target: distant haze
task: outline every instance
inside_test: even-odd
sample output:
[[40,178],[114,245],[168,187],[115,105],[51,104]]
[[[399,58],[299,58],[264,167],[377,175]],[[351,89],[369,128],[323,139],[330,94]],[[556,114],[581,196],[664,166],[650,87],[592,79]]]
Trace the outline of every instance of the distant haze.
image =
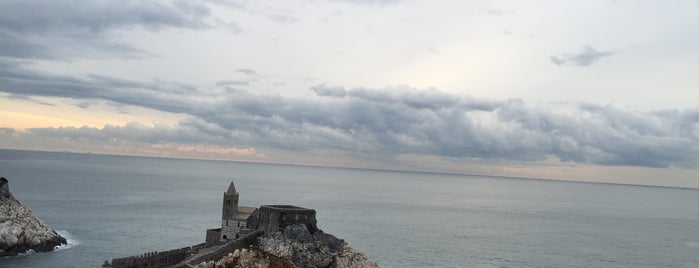
[[698,1],[543,1],[411,1],[407,0],[285,1],[37,1],[0,1],[0,148],[158,156],[445,172],[694,187],[699,187],[699,27]]

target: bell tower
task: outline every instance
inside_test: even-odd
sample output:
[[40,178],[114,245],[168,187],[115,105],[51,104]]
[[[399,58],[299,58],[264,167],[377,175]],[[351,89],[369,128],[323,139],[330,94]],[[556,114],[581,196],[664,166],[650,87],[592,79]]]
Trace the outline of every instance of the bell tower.
[[220,238],[223,240],[238,239],[241,230],[247,228],[247,220],[256,208],[252,207],[239,207],[239,194],[236,190],[234,183],[230,182],[228,189],[223,195],[222,217]]
[[222,218],[223,222],[221,227],[226,226],[228,220],[233,220],[236,214],[238,207],[239,194],[236,190],[234,183],[231,181],[229,186],[227,190],[223,195]]

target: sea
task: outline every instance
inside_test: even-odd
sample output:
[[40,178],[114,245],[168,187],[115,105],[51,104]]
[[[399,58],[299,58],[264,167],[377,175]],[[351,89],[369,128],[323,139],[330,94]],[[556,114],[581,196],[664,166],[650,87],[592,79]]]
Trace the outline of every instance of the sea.
[[0,150],[0,176],[8,178],[12,195],[37,216],[68,239],[70,244],[50,253],[29,253],[19,256],[0,258],[0,267],[99,267],[109,259],[177,248],[204,242],[206,229],[220,226],[222,196],[230,181],[234,181],[240,196],[240,205],[289,204],[316,209],[319,228],[347,241],[355,250],[363,252],[384,267],[699,267],[699,190],[692,189],[427,173],[217,161],[156,158],[68,153]]

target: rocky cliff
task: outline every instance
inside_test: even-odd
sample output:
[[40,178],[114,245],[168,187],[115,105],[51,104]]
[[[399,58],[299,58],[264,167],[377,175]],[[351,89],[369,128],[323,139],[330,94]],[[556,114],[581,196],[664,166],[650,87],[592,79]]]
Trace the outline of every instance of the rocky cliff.
[[5,178],[0,177],[0,257],[5,256],[11,256],[31,250],[38,252],[50,251],[54,249],[58,246],[67,243],[65,239],[59,235],[52,229],[46,225],[15,199],[10,192],[8,182]]
[[319,230],[312,233],[303,225],[289,225],[281,231],[259,237],[257,243],[248,248],[231,252],[226,256],[216,261],[201,263],[195,267],[206,268],[232,267],[249,268],[285,268],[300,267],[319,268],[348,268],[352,267],[367,268],[378,267],[377,263],[371,261],[362,253],[356,252],[343,240]]

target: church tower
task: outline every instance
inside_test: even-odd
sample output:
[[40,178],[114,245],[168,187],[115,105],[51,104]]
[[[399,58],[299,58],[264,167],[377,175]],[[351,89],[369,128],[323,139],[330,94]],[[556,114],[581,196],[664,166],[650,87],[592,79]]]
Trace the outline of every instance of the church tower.
[[229,186],[227,190],[223,195],[222,218],[223,222],[221,227],[226,226],[227,221],[233,220],[236,214],[238,207],[239,194],[236,190],[234,183],[231,181]]
[[236,190],[234,183],[230,182],[228,189],[223,195],[222,220],[220,238],[222,240],[238,239],[241,230],[247,228],[247,220],[256,208],[252,207],[243,207],[239,206],[239,194]]
[[238,218],[244,215],[239,215],[239,208],[238,204],[239,200],[239,194],[236,190],[234,183],[231,181],[227,190],[223,195],[222,217],[221,230],[221,240],[235,239],[238,235],[238,233],[241,227],[241,223]]

